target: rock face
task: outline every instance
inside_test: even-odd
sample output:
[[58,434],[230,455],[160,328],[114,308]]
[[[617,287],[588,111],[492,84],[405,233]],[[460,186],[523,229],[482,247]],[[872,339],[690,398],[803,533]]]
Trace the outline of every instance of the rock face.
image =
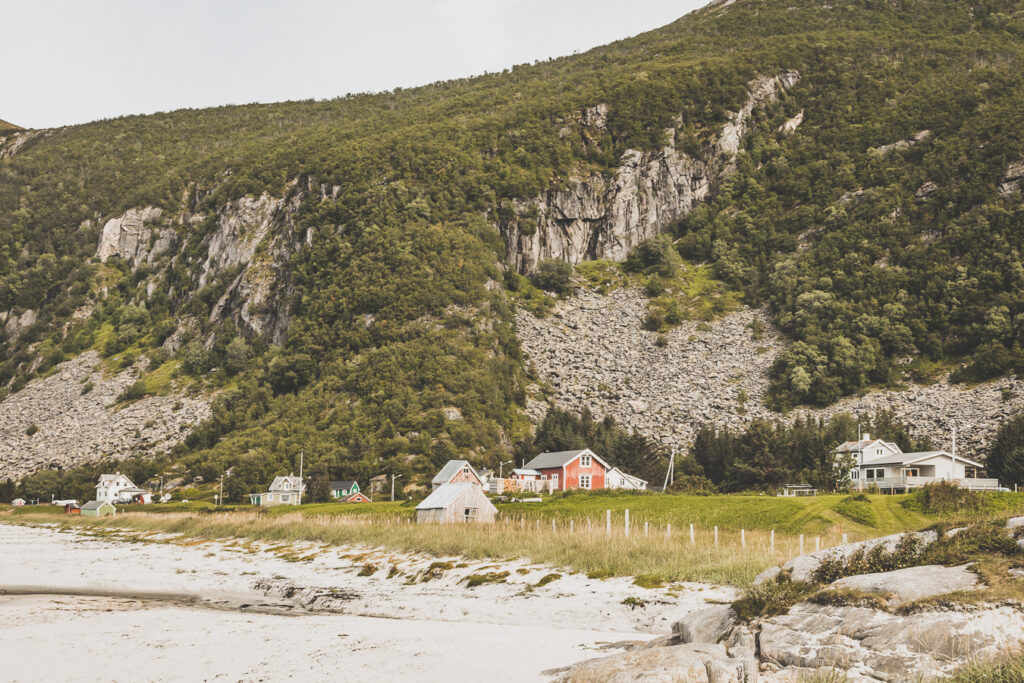
[[[945,379],[930,385],[913,385],[903,391],[872,391],[862,396],[846,398],[825,409],[793,412],[784,417],[764,406],[770,367],[786,345],[764,310],[745,309],[725,316],[707,326],[689,321],[667,333],[667,346],[655,346],[658,334],[642,329],[647,300],[637,289],[619,288],[604,296],[590,290],[577,290],[577,295],[558,303],[550,316],[540,319],[523,310],[515,318],[523,350],[550,391],[546,401],[533,400],[527,405],[531,418],[538,423],[551,404],[577,413],[587,407],[598,417],[611,416],[627,428],[634,429],[670,447],[686,449],[702,424],[739,429],[754,419],[792,419],[805,414],[828,417],[837,413],[866,414],[891,408],[919,435],[930,437],[938,447],[950,448],[946,440],[956,425],[958,453],[971,457],[982,453],[1001,423],[1024,407],[1024,382],[1009,377],[970,387],[949,384]],[[764,329],[762,339],[754,339],[749,325],[758,319]],[[741,390],[749,399],[740,404]],[[1003,391],[1013,396],[1004,401]]]
[[109,258],[116,255],[136,265],[143,263],[151,264],[161,254],[169,249],[174,231],[155,228],[152,224],[162,216],[162,210],[154,207],[129,209],[123,214],[106,222],[101,232],[95,258],[105,263]]
[[[895,549],[900,540],[909,535],[915,536],[922,545],[927,545],[934,542],[938,539],[938,533],[932,529],[928,531],[900,533],[832,547],[813,553],[803,555],[793,558],[782,565],[781,571],[788,574],[791,580],[796,581],[810,582],[814,572],[825,559],[841,557],[845,559],[861,550],[868,551],[878,546],[884,546],[886,551],[890,552]],[[755,585],[774,579],[778,573],[770,569],[764,572],[755,579]]]
[[730,632],[736,621],[737,615],[730,605],[714,605],[707,608],[690,613],[673,625],[673,631],[682,643],[717,643]]
[[1014,162],[1009,165],[1005,174],[999,187],[999,192],[1004,195],[1008,195],[1020,189],[1024,183],[1024,158]]
[[[66,468],[107,457],[122,459],[132,454],[164,452],[188,433],[190,427],[197,425],[211,415],[208,399],[173,395],[148,397],[121,407],[115,404],[116,397],[138,378],[137,370],[132,368],[105,378],[99,356],[93,351],[58,365],[54,374],[29,382],[24,389],[0,403],[0,479],[18,479],[36,470],[57,467]],[[38,430],[32,435],[26,434],[34,424]],[[89,382],[94,387],[83,393]]]
[[[731,169],[731,162],[748,130],[750,116],[755,109],[774,100],[799,80],[800,73],[790,71],[774,76],[758,78],[748,84],[749,97],[739,112],[731,113],[717,143],[704,160],[692,157],[674,147],[674,129],[669,130],[670,144],[657,152],[625,151],[613,179],[597,173],[571,180],[569,189],[549,190],[536,197],[513,202],[512,217],[500,221],[499,228],[507,247],[507,264],[521,272],[530,272],[540,260],[559,259],[575,264],[588,259],[603,258],[622,260],[633,246],[662,232],[673,222],[690,211],[696,203],[708,197],[715,182]],[[583,111],[580,118],[585,130],[601,131],[605,126],[607,106],[601,105]]]

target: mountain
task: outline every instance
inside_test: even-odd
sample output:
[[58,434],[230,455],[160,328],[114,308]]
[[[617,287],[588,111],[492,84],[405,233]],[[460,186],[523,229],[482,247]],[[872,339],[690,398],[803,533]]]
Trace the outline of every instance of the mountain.
[[23,129],[13,124],[7,122],[3,120],[0,120],[0,133],[4,133],[17,132],[24,130]]
[[[764,400],[772,410],[830,403],[865,390],[944,378],[973,381],[1008,375],[1024,366],[1024,278],[1021,188],[1024,181],[1024,3],[1005,0],[951,3],[934,0],[729,0],[712,4],[663,28],[581,54],[421,88],[329,100],[187,110],[0,136],[0,320],[5,326],[0,380],[11,403],[30,381],[125,374],[109,412],[115,440],[51,451],[46,408],[22,406],[0,454],[11,477],[46,466],[160,451],[174,428],[188,436],[163,460],[209,480],[233,466],[229,492],[235,499],[293,464],[301,450],[314,470],[363,479],[386,469],[418,476],[455,453],[494,466],[530,435],[526,396],[538,391],[517,337],[514,310],[548,310],[552,300],[530,282],[559,289],[557,260],[570,263],[583,280],[618,260],[651,297],[646,326],[664,333],[694,315],[712,319],[738,306],[765,307],[787,342],[772,365]],[[190,419],[175,420],[177,398],[202,400]],[[150,401],[153,413],[123,416]]]

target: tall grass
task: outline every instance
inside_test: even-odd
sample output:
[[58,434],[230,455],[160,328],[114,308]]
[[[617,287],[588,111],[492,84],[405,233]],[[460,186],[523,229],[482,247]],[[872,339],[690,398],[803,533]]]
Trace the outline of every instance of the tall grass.
[[[263,514],[247,511],[235,511],[218,514],[134,512],[109,518],[60,518],[58,523],[65,526],[179,533],[189,537],[218,539],[239,538],[277,542],[313,541],[333,545],[368,545],[441,556],[460,556],[472,559],[523,559],[598,576],[644,576],[645,581],[663,582],[698,581],[745,586],[764,568],[799,554],[800,546],[797,536],[776,534],[772,550],[770,532],[719,530],[717,545],[713,528],[695,528],[693,543],[688,528],[668,528],[664,525],[649,524],[645,535],[643,523],[633,525],[628,535],[620,521],[608,532],[602,520],[588,519],[547,521],[507,518],[492,524],[418,524],[406,517],[372,517],[355,515]],[[832,535],[821,537],[821,547],[837,544],[841,539]],[[814,551],[814,538],[807,537],[803,551]],[[15,519],[32,520],[32,515],[23,515]],[[40,517],[52,523],[53,516]]]

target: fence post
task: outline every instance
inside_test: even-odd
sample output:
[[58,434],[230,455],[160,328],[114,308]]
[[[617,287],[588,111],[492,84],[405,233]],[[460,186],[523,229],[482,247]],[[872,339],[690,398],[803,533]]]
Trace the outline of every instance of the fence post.
[[804,555],[804,535],[800,533],[799,538],[799,551],[800,555]]
[[845,545],[848,543],[848,534],[843,532],[842,537],[842,544]]
[[689,526],[689,530],[691,545],[695,545],[695,537],[694,524],[690,522]]
[[741,529],[741,548],[745,549],[746,545],[745,536],[745,529]]
[[715,526],[714,527],[714,543],[717,548],[718,545],[718,539],[719,541],[718,534],[718,529],[717,525]]
[[555,532],[556,530],[556,520],[554,519],[552,519],[552,531]]
[[670,539],[671,537],[671,523],[668,523],[666,529],[666,539]]
[[606,509],[606,534],[609,535],[611,534],[611,513],[610,509]]
[[536,521],[536,528],[538,532],[540,528],[540,521],[538,518]]
[[773,528],[770,532],[770,552],[774,554],[775,548],[775,531]]
[[630,536],[629,535],[629,510],[627,509],[625,510],[624,525],[624,532],[626,537]]
[[815,552],[819,552],[820,550],[820,536],[816,536],[815,539]]
[[570,519],[570,523],[569,528],[571,536],[574,532],[574,520]]

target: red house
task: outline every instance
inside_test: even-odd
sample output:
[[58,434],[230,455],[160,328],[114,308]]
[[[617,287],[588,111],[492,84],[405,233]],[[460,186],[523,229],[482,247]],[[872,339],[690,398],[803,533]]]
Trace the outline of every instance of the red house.
[[583,489],[588,490],[604,489],[606,474],[611,467],[589,449],[546,453],[540,454],[527,463],[523,469],[538,471],[542,480],[553,480],[555,490]]

